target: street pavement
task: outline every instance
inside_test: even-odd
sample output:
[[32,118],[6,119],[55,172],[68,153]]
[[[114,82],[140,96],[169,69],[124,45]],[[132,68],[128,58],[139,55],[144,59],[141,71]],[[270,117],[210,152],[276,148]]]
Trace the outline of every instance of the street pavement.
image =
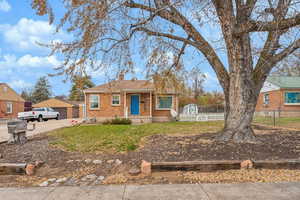
[[108,186],[93,186],[71,187],[46,187],[24,188],[0,188],[0,199],[3,200],[80,200],[300,200],[300,182],[285,182],[283,183],[254,183],[232,184],[191,184],[153,185],[130,185]]

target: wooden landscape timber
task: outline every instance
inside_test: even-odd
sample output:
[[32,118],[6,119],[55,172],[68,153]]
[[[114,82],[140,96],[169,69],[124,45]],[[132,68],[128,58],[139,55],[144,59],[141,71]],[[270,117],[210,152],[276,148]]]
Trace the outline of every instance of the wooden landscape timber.
[[25,174],[25,170],[27,165],[26,163],[0,163],[0,175],[10,175],[21,174]]
[[[241,168],[241,164],[243,160],[215,160],[211,161],[194,161],[172,162],[152,162],[151,167],[152,171],[172,171],[177,170],[190,171],[195,170],[205,172],[210,172],[220,170],[226,170],[239,169]],[[258,160],[256,161],[252,161],[253,163],[253,168],[262,169],[260,168],[269,169],[300,169],[300,160]]]

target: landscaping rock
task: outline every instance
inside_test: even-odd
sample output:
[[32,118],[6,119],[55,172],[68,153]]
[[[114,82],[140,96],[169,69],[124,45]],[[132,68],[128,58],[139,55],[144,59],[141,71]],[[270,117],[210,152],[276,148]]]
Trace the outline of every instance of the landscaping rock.
[[115,160],[116,165],[118,165],[122,164],[122,161],[118,159]]
[[64,178],[57,179],[56,182],[57,183],[63,183],[67,181],[69,179],[66,177],[62,177]]
[[100,160],[93,160],[93,164],[102,164],[102,161]]
[[107,163],[110,164],[114,163],[114,160],[108,160]]
[[99,176],[94,183],[94,185],[97,185],[102,183],[102,181],[106,178],[103,176]]
[[35,165],[31,164],[27,164],[26,169],[26,174],[30,176],[34,175],[35,169]]
[[54,178],[50,178],[49,180],[48,178],[48,182],[54,182],[58,179]]
[[86,158],[85,163],[90,164],[92,161],[92,159],[87,159]]
[[129,174],[135,176],[141,173],[141,170],[139,168],[135,167],[134,167],[129,170]]
[[73,160],[69,160],[65,163],[69,163],[67,164],[72,163],[75,161]]
[[91,175],[87,175],[86,178],[90,180],[94,180],[97,179],[97,175],[93,174],[89,174]]
[[35,162],[35,167],[39,168],[40,167],[45,163],[45,162],[38,160],[36,161]]
[[40,184],[38,185],[41,187],[46,187],[50,184],[49,183],[48,181],[45,181]]
[[151,163],[147,162],[148,161],[143,160],[141,166],[141,170],[142,174],[147,175],[151,175]]
[[240,165],[241,169],[249,169],[253,168],[253,162],[250,160],[244,160],[246,161],[242,161]]

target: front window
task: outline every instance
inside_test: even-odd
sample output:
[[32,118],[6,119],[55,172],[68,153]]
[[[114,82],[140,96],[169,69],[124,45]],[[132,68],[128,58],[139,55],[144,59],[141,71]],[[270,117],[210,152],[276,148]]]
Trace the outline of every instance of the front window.
[[13,104],[11,102],[7,102],[6,105],[6,113],[12,113],[13,111]]
[[171,96],[158,96],[157,99],[157,109],[171,109],[173,104],[173,97]]
[[264,94],[264,104],[267,105],[270,103],[269,94]]
[[300,104],[300,92],[286,92],[285,95],[285,103],[288,104]]
[[120,95],[112,95],[112,105],[120,105]]
[[90,109],[98,109],[99,107],[99,95],[90,95]]

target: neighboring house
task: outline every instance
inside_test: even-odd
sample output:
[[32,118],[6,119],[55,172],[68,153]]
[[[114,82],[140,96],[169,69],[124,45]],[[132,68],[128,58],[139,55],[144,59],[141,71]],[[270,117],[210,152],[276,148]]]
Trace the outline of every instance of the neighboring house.
[[8,119],[17,118],[18,111],[19,112],[23,112],[24,110],[24,102],[26,101],[11,88],[5,83],[0,83],[0,118]]
[[285,116],[300,116],[300,77],[282,76],[271,76],[267,78],[267,79],[260,93],[256,108],[256,112],[259,114],[268,115],[275,113],[276,115]]
[[82,105],[81,107],[82,102],[70,101],[52,98],[47,100],[46,100],[36,104],[32,105],[33,108],[49,107],[60,113],[60,119],[83,118],[83,114]]
[[130,118],[132,121],[141,123],[161,121],[167,121],[171,120],[171,115],[170,113],[171,109],[178,111],[178,96],[174,90],[170,88],[163,92],[158,92],[155,88],[152,82],[144,80],[123,80],[124,76],[120,76],[119,80],[114,81],[88,89],[84,90],[85,96],[86,117],[91,118],[97,118],[98,121],[103,121],[107,119],[111,119],[116,117],[123,118]]

